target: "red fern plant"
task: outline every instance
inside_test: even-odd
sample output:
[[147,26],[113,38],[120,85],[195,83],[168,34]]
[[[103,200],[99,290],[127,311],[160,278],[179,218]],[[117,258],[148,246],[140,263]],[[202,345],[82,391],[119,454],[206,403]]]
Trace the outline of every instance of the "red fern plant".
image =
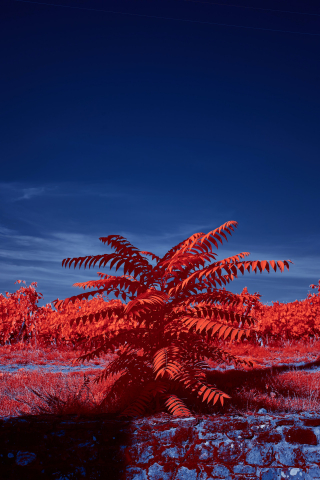
[[[111,276],[98,272],[100,280],[74,284],[79,287],[95,287],[100,289],[53,302],[57,308],[62,307],[70,302],[100,293],[115,291],[117,298],[122,288],[121,295],[124,301],[128,295],[130,301],[126,304],[108,306],[108,302],[94,313],[69,319],[70,324],[103,319],[107,316],[110,320],[110,328],[95,338],[95,350],[80,356],[74,362],[90,360],[104,353],[114,353],[118,347],[119,357],[110,363],[99,376],[93,380],[97,383],[117,373],[122,372],[101,403],[105,405],[111,400],[125,396],[127,402],[119,415],[132,417],[141,415],[149,411],[163,411],[165,406],[169,412],[176,416],[188,416],[193,414],[176,393],[182,391],[215,405],[219,399],[222,405],[225,398],[232,398],[206,382],[205,368],[210,368],[204,359],[233,362],[249,367],[259,366],[250,356],[248,360],[241,359],[214,346],[214,336],[240,340],[243,334],[249,337],[250,329],[240,329],[242,324],[254,324],[255,319],[249,316],[247,311],[242,315],[223,309],[221,305],[238,305],[242,302],[237,294],[215,288],[217,283],[221,286],[237,277],[237,268],[244,275],[244,270],[257,272],[257,268],[269,271],[268,261],[239,261],[250,253],[246,252],[214,263],[191,274],[191,270],[217,255],[210,252],[212,248],[210,241],[218,248],[217,240],[222,243],[221,236],[228,240],[224,232],[230,233],[239,224],[233,220],[206,234],[199,232],[174,247],[161,258],[149,252],[139,250],[133,246],[122,236],[114,235],[99,238],[104,244],[109,243],[118,253],[64,259],[61,266],[70,267],[72,263],[91,267],[99,261],[99,267],[104,266],[112,259],[110,269],[117,262],[117,269],[124,263],[124,273],[129,275]],[[288,261],[271,261],[270,265],[276,272],[276,265],[282,272],[285,264],[289,271]],[[157,265],[153,268],[142,255],[156,259]],[[207,289],[207,293],[197,293],[197,289]],[[220,302],[220,306],[213,306],[214,302]],[[155,289],[155,285],[160,285],[160,290]],[[131,295],[124,293],[127,288]],[[199,305],[190,308],[195,302]],[[140,273],[140,280],[135,279]],[[230,325],[220,320],[226,320]]]

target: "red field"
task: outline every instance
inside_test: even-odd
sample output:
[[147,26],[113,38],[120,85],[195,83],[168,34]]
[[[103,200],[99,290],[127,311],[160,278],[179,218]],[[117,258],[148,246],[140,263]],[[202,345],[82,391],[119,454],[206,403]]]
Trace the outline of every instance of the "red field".
[[[107,383],[92,384],[92,379],[99,373],[98,366],[102,368],[117,355],[106,357],[98,361],[86,362],[82,365],[96,368],[81,373],[82,366],[72,367],[71,362],[78,354],[70,349],[60,350],[55,348],[39,350],[29,346],[18,345],[1,347],[0,380],[0,417],[16,416],[23,412],[35,414],[40,412],[55,413],[83,413],[100,410],[97,406],[103,397],[103,392],[107,387]],[[224,386],[224,391],[232,396],[232,401],[225,402],[226,407],[225,411],[235,411],[233,406],[238,399],[236,411],[253,412],[263,407],[268,411],[287,412],[320,411],[320,371],[304,372],[293,369],[275,376],[267,382],[261,378],[262,385],[249,384],[237,391],[232,390],[232,386]],[[290,365],[302,362],[307,363],[320,359],[320,340],[312,342],[289,342],[285,345],[270,345],[263,347],[245,342],[237,346],[233,345],[223,346],[226,350],[243,357],[249,355],[265,366],[277,365],[283,363]],[[67,366],[71,369],[68,374],[40,370],[43,365],[58,370]],[[13,374],[4,370],[8,366],[17,368]],[[90,381],[88,387],[82,389],[86,376]],[[208,363],[213,369],[218,366],[208,359]],[[40,397],[33,393],[31,388],[39,393]],[[113,411],[111,405],[109,411]]]

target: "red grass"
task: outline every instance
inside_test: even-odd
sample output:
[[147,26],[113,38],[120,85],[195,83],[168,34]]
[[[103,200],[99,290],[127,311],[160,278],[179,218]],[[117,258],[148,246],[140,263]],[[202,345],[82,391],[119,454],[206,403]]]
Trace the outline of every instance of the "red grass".
[[[67,374],[24,370],[23,365],[44,365],[50,363],[55,366],[71,366],[72,359],[78,357],[81,352],[56,347],[39,349],[26,345],[0,346],[1,358],[1,365],[22,365],[17,373],[0,372],[0,417],[14,416],[39,413],[66,414],[74,413],[78,414],[112,412],[118,411],[116,403],[104,409],[98,407],[111,383],[93,384],[92,381],[101,370],[87,370],[85,374],[81,373],[81,364],[78,371],[73,371]],[[263,407],[268,411],[286,412],[320,411],[320,372],[306,372],[292,370],[269,379],[264,385],[264,393],[255,385],[247,385],[236,392],[229,384],[229,391],[233,401],[225,405],[224,411],[248,413]],[[319,355],[320,340],[313,342],[288,342],[283,345],[274,343],[263,347],[249,342],[228,344],[224,341],[224,349],[239,356],[249,355],[259,362],[274,365],[281,362],[290,363],[315,360]],[[103,369],[116,355],[104,356],[98,361],[86,362],[82,365],[100,365]],[[287,397],[280,393],[285,387],[289,390]],[[209,367],[216,368],[215,364],[208,359]],[[113,382],[118,378],[119,374],[113,378]]]

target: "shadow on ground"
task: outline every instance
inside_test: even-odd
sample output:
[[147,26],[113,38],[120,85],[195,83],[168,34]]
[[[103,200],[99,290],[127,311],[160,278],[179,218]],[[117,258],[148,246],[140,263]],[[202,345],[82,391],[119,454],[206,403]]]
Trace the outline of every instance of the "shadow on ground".
[[116,414],[64,415],[40,414],[42,415],[25,415],[0,421],[0,460],[1,478],[8,480],[60,479],[67,480],[89,478],[93,480],[100,479],[120,480],[124,479],[125,466],[120,454],[120,446],[128,444],[128,429],[131,423],[130,419],[117,419]]
[[[199,413],[208,414],[222,414],[234,412],[234,409],[245,409],[247,405],[247,401],[236,391],[253,389],[262,394],[266,394],[266,384],[270,384],[270,379],[282,373],[292,371],[293,367],[286,365],[281,366],[273,366],[248,370],[233,369],[222,372],[218,370],[211,370],[206,373],[207,383],[214,386],[228,395],[232,398],[224,400],[223,407],[219,401],[212,407],[212,401],[209,407],[207,402],[198,403],[197,401],[192,403],[194,409],[197,404],[196,411],[200,408]],[[293,370],[302,371],[320,366],[320,357],[316,360],[299,366],[295,366]],[[277,385],[277,392],[283,396],[294,396],[294,392],[286,385],[280,386]],[[262,407],[261,401],[249,400],[253,407],[258,409]]]

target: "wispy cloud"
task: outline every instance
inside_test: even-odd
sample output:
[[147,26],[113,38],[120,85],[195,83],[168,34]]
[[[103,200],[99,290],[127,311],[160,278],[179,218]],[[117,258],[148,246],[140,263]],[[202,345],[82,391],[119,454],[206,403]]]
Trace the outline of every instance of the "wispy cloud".
[[[141,251],[149,251],[162,258],[174,246],[198,232],[206,233],[237,217],[236,212],[220,212],[214,219],[205,212],[200,215],[189,215],[183,201],[178,207],[180,214],[176,221],[172,220],[160,223],[160,212],[156,203],[145,196],[145,208],[135,217],[126,213],[126,206],[138,205],[142,198],[135,198],[133,193],[114,186],[107,192],[108,187],[101,185],[79,185],[68,182],[68,184],[45,185],[40,188],[14,184],[2,184],[1,193],[8,200],[7,207],[0,217],[0,262],[1,266],[0,291],[12,292],[21,287],[13,284],[18,279],[39,283],[37,291],[43,293],[42,306],[51,301],[83,293],[82,289],[74,288],[72,284],[99,279],[97,271],[116,276],[124,274],[123,265],[116,271],[114,265],[111,271],[109,265],[98,268],[98,262],[94,268],[62,267],[62,259],[116,253],[110,245],[105,245],[98,239],[112,234],[121,236]],[[238,278],[226,285],[226,289],[235,293],[247,286],[250,293],[263,292],[263,302],[274,300],[289,301],[306,298],[310,283],[317,283],[319,274],[318,268],[320,257],[314,246],[316,234],[305,236],[303,231],[294,232],[291,243],[278,241],[283,237],[274,229],[268,236],[260,235],[258,229],[249,235],[240,223],[231,235],[226,234],[228,242],[222,237],[223,245],[218,241],[218,249],[212,244],[212,253],[216,253],[216,262],[246,251],[251,254],[245,260],[293,260],[288,269],[259,273],[238,273]],[[154,216],[153,228],[147,228],[142,219],[152,211]],[[123,207],[109,208],[120,197],[123,201]],[[10,201],[15,198],[28,203],[26,208]],[[87,203],[92,207],[85,216],[83,212]],[[155,266],[157,261],[146,258],[151,265]],[[169,197],[162,206],[171,204]],[[106,224],[101,226],[102,214]],[[213,260],[205,263],[205,267],[212,264]],[[112,292],[108,298],[116,298]]]

